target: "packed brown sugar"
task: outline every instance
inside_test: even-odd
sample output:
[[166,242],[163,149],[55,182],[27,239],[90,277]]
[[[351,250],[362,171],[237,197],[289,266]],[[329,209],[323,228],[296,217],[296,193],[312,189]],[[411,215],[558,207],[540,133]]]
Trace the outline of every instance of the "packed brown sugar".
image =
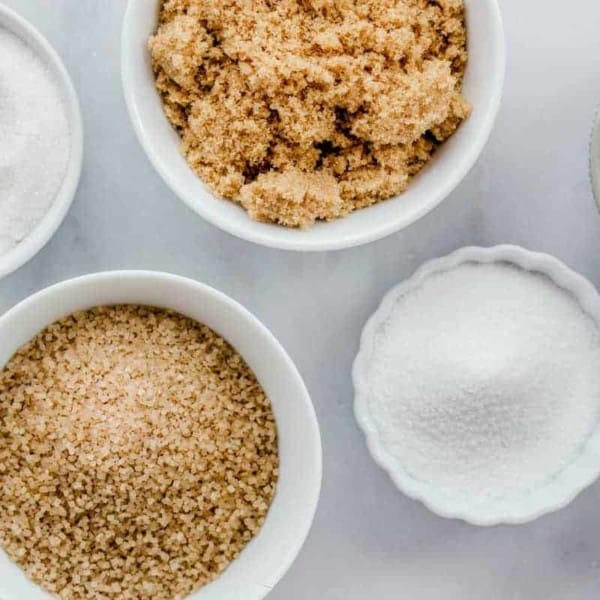
[[278,471],[277,434],[270,403],[254,376],[239,354],[212,330],[178,314],[141,306],[118,306],[81,312],[51,325],[15,354],[0,374],[0,544],[34,581],[65,600],[170,600],[183,597],[220,574],[259,530],[274,495]]
[[254,219],[294,227],[309,227],[317,220],[331,220],[401,193],[442,142],[452,135],[471,110],[460,92],[467,59],[464,0],[164,0],[160,13],[158,30],[149,42],[157,83],[169,119],[181,136],[183,153],[193,169],[218,195],[241,204]]

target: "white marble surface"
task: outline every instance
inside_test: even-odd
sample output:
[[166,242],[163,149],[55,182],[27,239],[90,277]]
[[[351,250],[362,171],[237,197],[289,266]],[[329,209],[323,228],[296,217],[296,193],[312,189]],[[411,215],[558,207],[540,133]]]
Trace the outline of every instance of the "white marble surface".
[[148,268],[180,273],[208,283],[237,298],[266,323],[286,347],[305,378],[321,423],[324,451],[324,478],[321,502],[312,532],[298,560],[268,600],[400,600],[595,600],[600,597],[600,482],[584,493],[568,508],[526,526],[480,529],[436,517],[419,504],[400,495],[371,459],[353,418],[350,370],[362,326],[387,289],[412,272],[420,263],[464,245],[509,242],[552,253],[600,285],[600,218],[593,205],[588,175],[588,143],[594,110],[600,101],[600,2],[596,0],[502,0],[509,51],[506,92],[496,128],[481,160],[461,186],[440,208],[406,231],[369,246],[335,253],[303,255],[265,249],[234,239],[203,222],[174,197],[148,163],[131,129],[121,92],[119,70],[120,24],[126,0],[3,0],[39,26],[63,56],[81,97],[86,129],[85,163],[81,185],[73,208],[56,236],[34,260],[0,283],[0,313],[41,287],[78,274],[117,268]]

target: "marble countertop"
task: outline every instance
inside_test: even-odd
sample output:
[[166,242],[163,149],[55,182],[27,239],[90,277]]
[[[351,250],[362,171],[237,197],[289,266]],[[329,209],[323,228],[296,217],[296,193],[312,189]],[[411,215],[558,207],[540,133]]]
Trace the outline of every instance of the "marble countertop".
[[2,0],[37,25],[63,56],[81,98],[86,131],[84,170],[76,200],[62,227],[41,253],[19,271],[0,282],[0,313],[46,285],[80,274],[117,268],[146,268],[179,273],[207,283],[234,297],[258,316],[286,347],[305,379],[320,420],[324,450],[324,477],[321,501],[311,534],[294,566],[270,595],[268,600],[405,600],[597,600],[600,596],[600,482],[579,496],[568,508],[524,526],[483,529],[436,517],[420,504],[402,496],[372,460],[353,418],[350,371],[362,327],[387,289],[412,273],[422,262],[465,245],[512,243],[553,254],[600,286],[600,218],[595,209],[588,175],[588,145],[594,112],[600,101],[600,3],[596,0],[567,3],[561,0],[501,0],[509,52],[505,97],[494,132],[482,158],[464,182],[438,209],[405,231],[364,247],[332,253],[300,254],[265,249],[230,237],[196,217],[171,193],[147,161],[131,127],[121,91],[119,64],[120,27],[126,0]]

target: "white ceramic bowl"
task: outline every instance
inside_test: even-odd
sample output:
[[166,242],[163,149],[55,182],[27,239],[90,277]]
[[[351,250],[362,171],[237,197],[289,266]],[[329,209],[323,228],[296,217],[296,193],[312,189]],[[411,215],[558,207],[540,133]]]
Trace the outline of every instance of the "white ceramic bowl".
[[499,107],[504,79],[505,51],[502,23],[497,0],[466,0],[468,28],[469,62],[464,83],[464,93],[473,106],[473,114],[437,152],[433,160],[414,180],[408,190],[400,196],[359,211],[337,221],[317,224],[307,232],[253,221],[238,205],[216,198],[189,167],[180,153],[180,140],[164,116],[160,98],[155,89],[147,41],[156,28],[159,0],[129,0],[122,36],[122,75],[125,95],[131,118],[140,141],[153,165],[173,191],[191,208],[209,222],[236,236],[266,246],[299,251],[318,251],[338,249],[364,244],[376,240],[406,227],[430,211],[449,195],[473,166],[488,138]]
[[389,291],[378,309],[369,320],[363,330],[359,352],[354,363],[353,376],[355,391],[355,414],[358,424],[365,434],[370,452],[375,460],[390,476],[400,491],[410,497],[421,501],[436,514],[449,518],[459,518],[476,525],[487,526],[503,523],[516,524],[527,522],[566,506],[585,488],[594,482],[600,474],[600,423],[596,428],[575,460],[561,471],[552,479],[527,495],[513,500],[498,500],[482,505],[472,505],[466,500],[457,500],[441,494],[431,485],[417,480],[410,475],[396,459],[389,454],[379,440],[378,433],[369,413],[368,402],[369,388],[367,384],[368,365],[376,332],[388,318],[393,306],[402,295],[420,286],[422,282],[433,274],[451,269],[461,264],[471,262],[479,263],[508,262],[527,270],[544,274],[560,287],[570,292],[600,329],[600,297],[591,283],[556,259],[548,255],[536,253],[514,246],[505,245],[491,248],[463,248],[446,257],[431,261],[422,266],[412,277]]
[[592,187],[598,209],[600,210],[600,107],[597,111],[593,127],[590,146],[590,172]]
[[31,233],[12,250],[6,254],[0,256],[0,278],[16,270],[38,253],[54,234],[62,222],[73,200],[78,184],[81,171],[83,148],[83,127],[78,98],[69,75],[60,58],[46,39],[28,22],[13,11],[0,4],[0,26],[8,29],[30,46],[49,67],[62,92],[70,128],[70,158],[63,182],[49,210]]
[[[312,404],[301,377],[285,351],[265,326],[239,304],[216,290],[189,279],[163,273],[143,271],[117,271],[85,276],[60,283],[35,294],[22,302],[0,318],[0,369],[15,351],[48,324],[75,311],[106,304],[131,303],[145,304],[172,309],[205,324],[228,340],[245,359],[256,375],[272,403],[279,435],[280,475],[274,500],[261,531],[217,580],[190,596],[191,600],[259,600],[265,597],[293,562],[307,535],[314,515],[319,495],[321,476],[321,447],[318,426]],[[5,600],[45,600],[51,597],[27,579],[21,570],[0,551],[0,599]]]

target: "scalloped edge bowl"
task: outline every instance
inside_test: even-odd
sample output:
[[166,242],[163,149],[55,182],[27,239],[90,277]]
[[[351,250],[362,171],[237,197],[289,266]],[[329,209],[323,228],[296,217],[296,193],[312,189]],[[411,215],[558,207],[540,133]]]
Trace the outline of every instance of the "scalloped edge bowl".
[[[283,576],[295,559],[305,540],[313,520],[320,492],[322,461],[320,434],[314,409],[303,381],[292,361],[278,341],[261,322],[237,302],[215,289],[190,279],[166,273],[147,271],[114,271],[83,276],[56,284],[29,297],[0,317],[0,369],[16,350],[47,325],[75,311],[108,304],[133,303],[169,308],[207,325],[228,340],[244,358],[257,377],[271,401],[278,428],[279,440],[280,474],[275,497],[260,532],[216,580],[189,596],[189,600],[262,600]],[[22,570],[0,550],[0,597],[4,600],[48,600],[52,597],[28,579]]]
[[320,222],[307,231],[253,221],[242,208],[232,202],[217,198],[191,169],[180,152],[180,139],[165,117],[160,97],[156,90],[147,43],[149,37],[156,29],[159,0],[129,0],[123,26],[121,55],[123,90],[131,119],[139,140],[153,166],[173,192],[195,212],[209,222],[232,235],[264,246],[297,251],[320,251],[342,249],[369,243],[407,227],[439,205],[456,187],[472,168],[488,140],[500,105],[504,80],[506,54],[502,19],[497,0],[466,0],[469,55],[463,90],[474,111],[453,136],[440,147],[433,158],[403,194],[330,222]]
[[60,57],[43,35],[30,23],[14,11],[0,3],[0,27],[6,28],[24,41],[49,67],[62,93],[70,129],[70,151],[69,162],[61,185],[49,209],[34,229],[13,249],[0,257],[0,279],[21,267],[38,253],[55,234],[65,217],[72,203],[77,190],[82,167],[83,153],[83,122],[78,97],[71,79]]
[[365,434],[368,448],[376,463],[387,472],[399,490],[411,498],[419,500],[438,516],[461,519],[472,524],[482,526],[525,523],[566,506],[584,489],[593,483],[600,475],[600,423],[585,443],[578,457],[565,467],[553,478],[527,495],[513,499],[501,499],[485,504],[472,505],[465,500],[454,499],[438,492],[432,485],[416,480],[386,450],[380,442],[377,430],[369,414],[367,376],[368,364],[377,330],[387,319],[397,299],[419,286],[433,274],[450,270],[464,263],[485,263],[500,262],[509,263],[526,270],[543,274],[560,287],[570,292],[600,329],[600,297],[594,286],[586,279],[570,269],[557,259],[546,254],[533,252],[517,246],[502,245],[490,248],[470,247],[462,248],[445,257],[427,262],[411,277],[390,290],[363,329],[359,350],[353,366],[353,379],[355,391],[354,413],[359,426]]

